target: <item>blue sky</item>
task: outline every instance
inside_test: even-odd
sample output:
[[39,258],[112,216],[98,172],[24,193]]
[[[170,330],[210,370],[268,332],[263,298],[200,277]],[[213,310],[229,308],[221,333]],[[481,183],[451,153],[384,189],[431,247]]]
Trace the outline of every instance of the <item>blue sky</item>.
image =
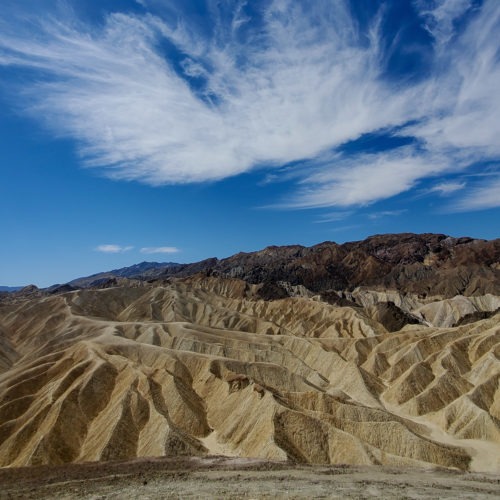
[[499,238],[500,200],[500,2],[496,0],[247,0],[3,0],[0,15],[0,212],[3,234],[0,250],[0,285],[47,285],[145,260],[188,262],[281,244],[311,245],[326,240],[344,242],[386,232],[436,232],[485,238]]

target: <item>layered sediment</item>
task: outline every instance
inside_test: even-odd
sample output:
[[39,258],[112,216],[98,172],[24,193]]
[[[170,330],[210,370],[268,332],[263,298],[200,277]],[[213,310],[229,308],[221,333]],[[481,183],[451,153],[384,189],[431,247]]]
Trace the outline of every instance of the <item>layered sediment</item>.
[[122,281],[119,286],[78,290],[10,301],[0,305],[0,466],[13,466],[124,459],[149,456],[200,456],[212,454],[312,463],[411,465],[434,464],[466,470],[500,470],[500,328],[499,297],[486,287],[484,293],[455,297],[367,287],[331,291],[328,298],[302,284],[290,284],[283,298],[264,297],[267,284],[205,273],[151,283]]

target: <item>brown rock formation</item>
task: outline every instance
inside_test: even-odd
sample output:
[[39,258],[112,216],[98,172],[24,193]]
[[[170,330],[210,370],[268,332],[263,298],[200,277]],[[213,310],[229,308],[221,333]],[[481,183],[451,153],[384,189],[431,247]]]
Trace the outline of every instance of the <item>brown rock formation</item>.
[[239,253],[223,260],[213,258],[191,264],[159,263],[146,263],[71,281],[71,285],[78,288],[113,285],[113,280],[127,278],[151,282],[173,277],[184,278],[200,273],[244,280],[249,283],[266,285],[261,291],[263,299],[277,299],[295,295],[294,287],[301,286],[315,294],[327,296],[333,291],[353,291],[359,287],[380,291],[391,290],[423,296],[451,298],[457,295],[478,296],[489,294],[500,295],[500,239],[489,241],[469,238],[455,238],[438,234],[405,234],[377,235],[362,241],[340,244],[326,242],[310,247],[296,245],[280,247],[272,246],[253,253]]

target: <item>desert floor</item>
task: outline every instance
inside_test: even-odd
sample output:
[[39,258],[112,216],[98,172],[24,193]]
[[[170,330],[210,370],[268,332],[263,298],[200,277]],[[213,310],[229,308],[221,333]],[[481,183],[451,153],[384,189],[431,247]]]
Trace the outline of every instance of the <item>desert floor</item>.
[[500,497],[500,476],[491,474],[466,473],[440,468],[419,469],[369,466],[309,466],[245,459],[231,459],[220,457],[203,458],[155,459],[142,459],[121,462],[93,463],[48,467],[5,468],[0,470],[0,499],[87,498],[91,499],[230,498],[405,498],[411,499],[436,498],[474,499]]

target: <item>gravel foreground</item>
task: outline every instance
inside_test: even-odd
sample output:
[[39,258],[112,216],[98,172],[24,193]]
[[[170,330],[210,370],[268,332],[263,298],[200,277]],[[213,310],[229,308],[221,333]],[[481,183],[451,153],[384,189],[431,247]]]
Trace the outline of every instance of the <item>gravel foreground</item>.
[[217,457],[202,458],[156,458],[117,462],[75,464],[51,467],[46,466],[0,469],[0,499],[72,499],[76,498],[95,499],[151,499],[170,498],[195,499],[228,498],[240,499],[301,498],[400,498],[412,499],[435,498],[475,499],[500,497],[500,476],[491,474],[466,473],[440,468],[419,469],[369,466],[310,466],[260,460]]

